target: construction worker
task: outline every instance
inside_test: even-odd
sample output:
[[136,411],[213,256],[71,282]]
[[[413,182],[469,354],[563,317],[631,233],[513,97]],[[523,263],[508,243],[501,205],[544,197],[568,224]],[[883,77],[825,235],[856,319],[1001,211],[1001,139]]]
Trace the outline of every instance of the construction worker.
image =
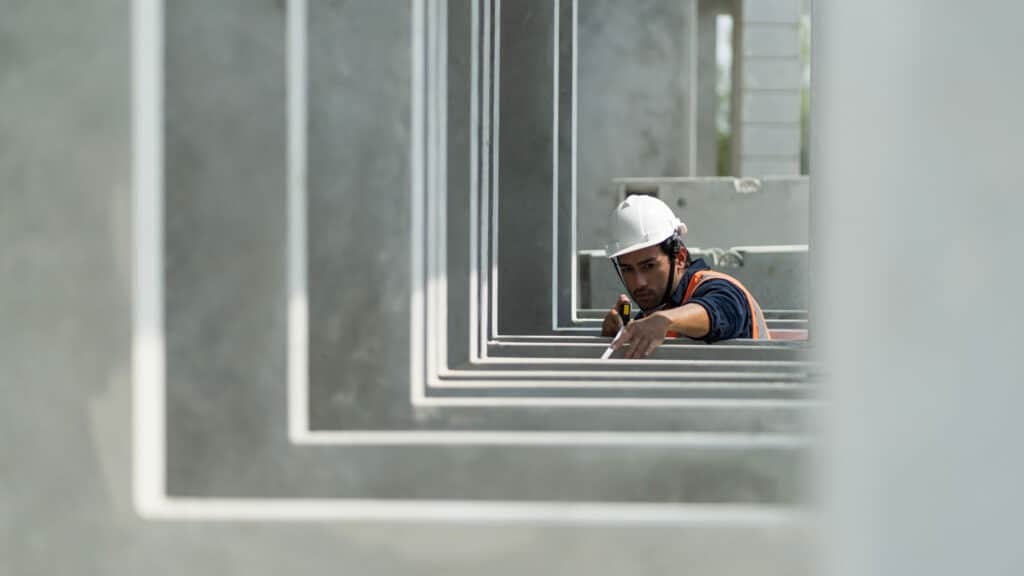
[[[616,350],[627,346],[626,358],[641,358],[650,354],[668,337],[684,336],[709,342],[737,338],[770,339],[761,309],[754,298],[739,281],[725,274],[715,272],[701,259],[692,260],[683,242],[687,228],[664,202],[651,196],[631,195],[618,205],[613,214],[611,227],[613,238],[606,251],[629,295],[621,293],[616,304],[605,317],[602,327],[602,335],[614,336],[622,330],[611,346]],[[619,312],[631,297],[642,311],[623,328],[623,320]]]

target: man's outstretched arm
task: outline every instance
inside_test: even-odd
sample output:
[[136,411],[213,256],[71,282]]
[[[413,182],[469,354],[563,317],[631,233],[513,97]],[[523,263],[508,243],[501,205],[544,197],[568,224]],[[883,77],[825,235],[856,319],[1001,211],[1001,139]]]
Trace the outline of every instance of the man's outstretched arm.
[[682,334],[690,338],[697,339],[703,338],[709,333],[711,326],[710,316],[705,306],[699,303],[688,303],[679,307],[660,311],[654,314],[665,316],[669,322],[667,330]]
[[612,345],[616,351],[628,343],[630,347],[625,354],[626,358],[641,358],[650,355],[664,340],[669,331],[677,332],[692,338],[701,338],[707,335],[710,329],[710,316],[702,305],[694,303],[688,303],[679,307],[656,312],[651,315],[632,322],[624,329],[621,335]]

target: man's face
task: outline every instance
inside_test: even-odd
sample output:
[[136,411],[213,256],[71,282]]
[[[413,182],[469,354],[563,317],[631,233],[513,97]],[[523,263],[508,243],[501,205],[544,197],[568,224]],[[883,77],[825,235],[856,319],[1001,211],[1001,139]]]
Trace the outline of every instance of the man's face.
[[[641,308],[647,310],[655,307],[661,303],[665,294],[670,268],[669,256],[656,245],[623,255],[618,258],[619,267],[624,281],[628,290]],[[681,280],[682,268],[681,259],[677,258],[675,282]]]

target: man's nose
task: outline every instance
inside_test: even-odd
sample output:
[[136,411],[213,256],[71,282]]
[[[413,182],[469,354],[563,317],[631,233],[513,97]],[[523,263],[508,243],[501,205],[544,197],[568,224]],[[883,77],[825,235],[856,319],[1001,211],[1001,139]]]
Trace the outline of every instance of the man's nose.
[[641,273],[637,273],[635,277],[636,284],[637,288],[643,288],[647,286],[647,282],[646,275]]

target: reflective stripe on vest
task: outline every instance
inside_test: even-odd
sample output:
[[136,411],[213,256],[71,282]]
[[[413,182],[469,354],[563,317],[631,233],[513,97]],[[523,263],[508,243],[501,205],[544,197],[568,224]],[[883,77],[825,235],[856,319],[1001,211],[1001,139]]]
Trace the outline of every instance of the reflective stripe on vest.
[[722,279],[731,283],[745,294],[752,320],[752,339],[759,340],[770,340],[771,336],[767,328],[763,313],[759,305],[746,288],[736,279],[726,274],[709,270],[700,270],[693,275],[688,285],[681,304],[684,305],[691,297],[693,293],[703,282],[713,279]]

